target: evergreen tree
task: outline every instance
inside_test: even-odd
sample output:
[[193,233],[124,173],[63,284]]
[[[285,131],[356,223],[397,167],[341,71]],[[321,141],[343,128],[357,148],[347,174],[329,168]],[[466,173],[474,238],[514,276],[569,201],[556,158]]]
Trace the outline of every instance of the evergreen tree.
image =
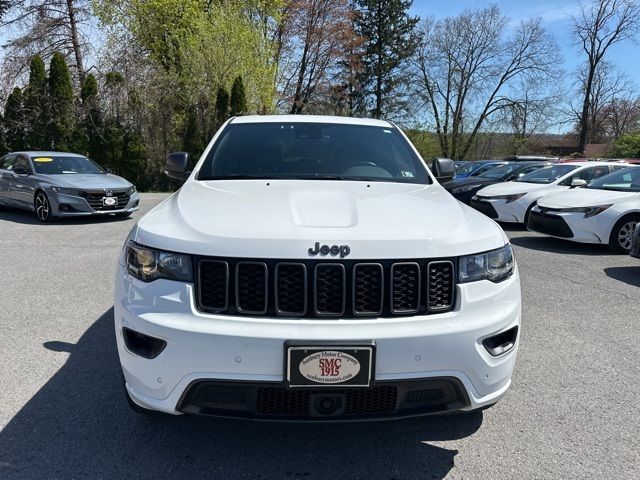
[[229,95],[224,87],[220,87],[217,91],[216,99],[215,112],[215,125],[216,129],[220,127],[229,117]]
[[49,72],[49,90],[48,88],[50,111],[50,132],[52,139],[53,148],[60,150],[68,149],[70,146],[74,123],[74,99],[72,82],[70,73],[64,57],[61,53],[55,52],[52,57]]
[[101,164],[106,160],[104,153],[104,144],[101,134],[103,127],[103,115],[100,108],[98,86],[96,78],[93,74],[88,74],[81,86],[80,99],[81,97],[81,120],[77,128],[76,137],[76,150],[85,153],[92,159]]
[[247,112],[247,106],[244,83],[241,76],[238,76],[234,81],[231,92],[230,101],[230,109],[229,114],[231,117],[246,114]]
[[0,157],[7,153],[8,149],[6,142],[6,136],[5,131],[4,118],[0,112]]
[[201,126],[201,123],[198,117],[198,108],[194,106],[188,110],[186,121],[184,127],[182,150],[189,153],[192,159],[198,158],[204,150],[203,137]]
[[375,118],[379,118],[384,115],[388,115],[393,106],[393,100],[403,81],[402,74],[402,68],[406,62],[416,50],[417,44],[415,29],[419,19],[408,15],[408,11],[412,4],[412,0],[354,0],[355,17],[354,21],[356,33],[365,39],[365,52],[361,60],[364,68],[360,76],[360,83],[364,88],[365,94],[373,97],[374,104],[370,113]]
[[26,120],[24,106],[24,96],[21,89],[16,87],[7,98],[4,110],[4,127],[7,146],[10,151],[26,150],[26,136],[25,132]]
[[41,56],[37,55],[32,58],[30,65],[30,72],[29,83],[25,91],[25,114],[28,120],[29,130],[27,134],[28,148],[34,150],[45,150],[50,147],[50,141],[48,129],[49,122],[47,109],[47,85],[46,68]]

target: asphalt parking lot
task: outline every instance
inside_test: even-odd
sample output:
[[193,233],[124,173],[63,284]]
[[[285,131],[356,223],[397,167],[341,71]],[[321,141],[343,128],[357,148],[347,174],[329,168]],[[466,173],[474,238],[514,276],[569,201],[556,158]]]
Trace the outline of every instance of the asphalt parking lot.
[[262,423],[192,417],[140,417],[130,411],[124,399],[112,325],[113,276],[117,253],[136,219],[165,196],[160,194],[143,194],[141,211],[128,220],[70,220],[42,226],[30,214],[0,209],[0,478],[105,478],[336,479],[545,478],[637,478],[640,467],[640,382],[640,261],[611,253],[605,248],[578,245],[547,238],[516,228],[508,228],[520,267],[523,289],[523,339],[511,390],[501,403],[484,413],[373,423],[323,425]]

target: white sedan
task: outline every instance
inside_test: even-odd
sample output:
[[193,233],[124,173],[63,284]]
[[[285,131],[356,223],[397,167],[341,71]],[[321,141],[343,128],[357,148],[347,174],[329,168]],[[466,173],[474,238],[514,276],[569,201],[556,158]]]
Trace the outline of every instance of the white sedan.
[[640,168],[633,167],[610,174],[592,182],[587,187],[549,195],[542,198],[532,210],[529,218],[528,229],[557,237],[582,243],[601,244],[608,244],[613,251],[626,254],[630,250],[635,227],[640,221]]
[[585,186],[588,182],[628,166],[624,164],[615,164],[604,162],[568,162],[539,169],[511,182],[499,183],[485,187],[472,199],[471,206],[497,221],[503,222],[527,224],[529,213],[537,201],[546,195],[577,187]]

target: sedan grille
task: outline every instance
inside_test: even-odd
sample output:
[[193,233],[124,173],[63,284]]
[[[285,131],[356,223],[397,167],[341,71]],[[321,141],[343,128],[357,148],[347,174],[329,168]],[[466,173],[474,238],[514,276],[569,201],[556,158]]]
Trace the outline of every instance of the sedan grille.
[[[107,195],[105,191],[84,191],[81,193],[93,210],[100,211],[118,210],[125,208],[129,201],[130,197],[127,193],[127,191],[111,191],[113,195]],[[110,206],[104,205],[103,199],[109,196],[116,199],[116,203]]]
[[388,317],[407,315],[423,315],[453,310],[455,304],[456,268],[452,260],[380,261],[343,261],[339,262],[235,259],[231,258],[198,258],[197,262],[196,297],[198,309],[209,313],[314,318],[331,318]]

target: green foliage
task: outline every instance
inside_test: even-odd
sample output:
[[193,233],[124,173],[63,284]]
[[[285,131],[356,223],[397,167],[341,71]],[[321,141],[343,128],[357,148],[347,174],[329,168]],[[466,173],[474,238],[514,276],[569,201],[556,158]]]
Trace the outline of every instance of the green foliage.
[[229,117],[229,95],[224,87],[220,87],[217,92],[216,96],[215,111],[215,118],[216,128],[219,128]]
[[246,114],[247,112],[247,104],[244,85],[243,81],[241,76],[238,76],[234,81],[231,92],[230,100],[229,105],[229,113],[231,117]]
[[435,134],[426,130],[418,129],[409,129],[404,131],[404,132],[419,152],[423,159],[428,162],[433,158],[440,156],[440,151],[437,138]]
[[200,120],[198,117],[198,112],[197,107],[193,107],[188,112],[185,124],[183,138],[182,150],[189,153],[192,159],[199,158],[205,147]]
[[6,144],[9,151],[17,151],[27,149],[26,139],[27,135],[26,124],[27,126],[24,104],[24,96],[22,90],[16,86],[8,97],[4,109],[4,127]]
[[640,133],[636,133],[634,134],[626,134],[621,136],[617,139],[614,142],[609,155],[614,158],[640,158]]
[[78,122],[75,129],[73,145],[75,151],[85,154],[100,164],[104,164],[106,159],[104,154],[105,146],[102,136],[102,132],[104,128],[103,115],[100,107],[98,85],[97,78],[92,74],[88,74],[81,86],[80,95],[81,102]]
[[50,143],[48,127],[49,123],[47,95],[47,83],[46,68],[44,62],[40,56],[36,55],[32,59],[30,63],[30,70],[29,83],[25,90],[25,113],[29,127],[29,131],[27,134],[27,148],[35,150],[44,150],[48,148]]
[[408,11],[412,4],[412,0],[355,0],[355,30],[365,41],[365,52],[362,59],[363,71],[359,76],[359,81],[363,88],[366,102],[368,96],[372,97],[373,104],[370,110],[371,115],[377,118],[391,113],[395,106],[398,90],[404,80],[402,67],[416,50],[417,42],[415,31],[419,18],[409,16]]
[[63,55],[57,52],[52,55],[49,72],[49,83],[48,98],[49,96],[50,131],[52,142],[52,147],[58,150],[64,150],[69,148],[73,131],[74,123],[73,107],[74,101],[73,87],[69,70]]

